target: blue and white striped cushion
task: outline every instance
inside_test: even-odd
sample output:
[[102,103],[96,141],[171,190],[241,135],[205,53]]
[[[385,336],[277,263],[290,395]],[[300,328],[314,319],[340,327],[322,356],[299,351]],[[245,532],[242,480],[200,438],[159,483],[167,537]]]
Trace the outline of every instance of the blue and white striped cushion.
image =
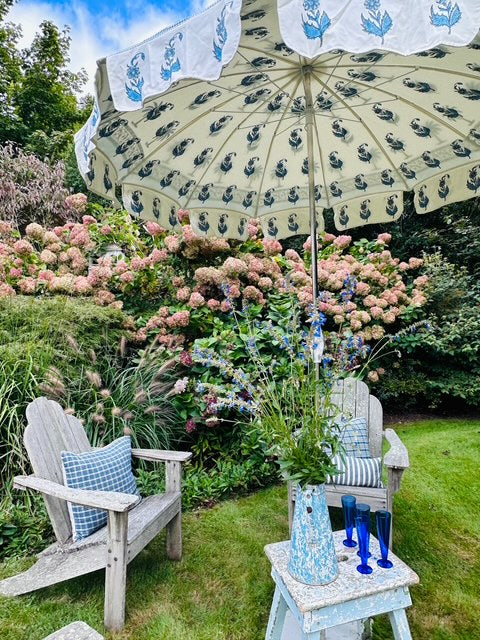
[[382,460],[380,457],[376,458],[360,458],[353,456],[347,456],[343,457],[337,454],[332,460],[340,473],[329,478],[329,483],[342,485],[362,487],[382,487],[381,475],[382,467]]
[[[82,453],[61,452],[64,478],[65,485],[71,488],[90,490],[119,492],[140,495],[132,471],[131,440],[129,436],[123,436],[101,449]],[[77,541],[87,537],[107,523],[107,512],[105,511],[68,503],[73,533],[73,540]]]
[[343,416],[338,422],[340,429],[340,438],[344,447],[346,456],[354,456],[360,458],[371,458],[370,453],[368,435],[368,427],[366,419],[362,417],[348,419]]

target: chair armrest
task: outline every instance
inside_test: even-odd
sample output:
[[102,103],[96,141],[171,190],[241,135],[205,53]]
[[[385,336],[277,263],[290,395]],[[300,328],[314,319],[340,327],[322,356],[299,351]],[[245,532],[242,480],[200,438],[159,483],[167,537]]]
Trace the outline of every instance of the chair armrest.
[[139,502],[141,498],[135,495],[117,492],[92,491],[81,489],[74,489],[48,480],[31,475],[29,476],[15,476],[13,486],[15,488],[23,490],[28,489],[33,489],[50,496],[68,501],[72,503],[108,511],[112,511],[121,513],[129,511]]
[[383,462],[386,467],[391,468],[407,469],[410,465],[408,451],[395,431],[391,429],[385,429],[385,437],[390,445],[389,451],[385,454]]
[[191,452],[148,449],[132,449],[132,456],[141,459],[151,461],[178,462],[182,463],[188,461],[192,456]]

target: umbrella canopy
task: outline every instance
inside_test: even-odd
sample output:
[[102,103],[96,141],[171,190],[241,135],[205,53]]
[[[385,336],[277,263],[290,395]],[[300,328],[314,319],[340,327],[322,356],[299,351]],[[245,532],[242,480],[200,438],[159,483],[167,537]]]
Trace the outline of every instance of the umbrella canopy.
[[480,23],[480,0],[453,2],[449,0],[278,0],[222,0],[201,14],[168,29],[141,44],[97,63],[95,107],[89,120],[75,138],[79,166],[90,190],[115,200],[115,185],[121,185],[123,205],[133,216],[156,220],[169,229],[178,228],[177,209],[188,208],[196,232],[245,239],[248,217],[260,217],[266,238],[280,238],[313,230],[316,210],[318,229],[323,227],[322,209],[333,207],[337,229],[395,220],[403,213],[403,191],[415,191],[415,207],[420,214],[475,196],[480,191],[480,44],[472,43]]

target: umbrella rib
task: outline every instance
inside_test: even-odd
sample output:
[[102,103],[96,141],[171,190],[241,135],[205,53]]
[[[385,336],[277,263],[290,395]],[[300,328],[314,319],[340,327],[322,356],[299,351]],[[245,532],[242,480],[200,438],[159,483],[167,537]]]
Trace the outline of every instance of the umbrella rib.
[[258,213],[260,199],[263,186],[265,178],[267,164],[270,157],[273,146],[273,142],[280,126],[283,120],[284,115],[286,114],[296,92],[301,82],[301,78],[299,78],[294,88],[287,104],[281,118],[277,121],[277,126],[270,140],[270,142],[265,160],[265,168],[261,180],[259,187],[257,200],[256,207],[256,212]]
[[[371,136],[376,143],[392,168],[394,172],[400,176],[406,190],[410,192],[410,187],[407,182],[404,176],[399,172],[398,172],[396,167],[390,156],[371,128],[367,125],[363,119],[358,118],[358,122],[362,124]],[[340,96],[340,95],[332,91],[333,95],[351,112],[353,116],[357,115],[350,106],[346,104],[344,100]],[[313,75],[322,86],[326,86],[320,78],[315,74]]]
[[[210,168],[212,164],[220,154],[222,150],[230,139],[230,136],[225,139],[225,140],[214,155],[197,182],[197,184],[201,184],[206,174]],[[264,104],[259,104],[255,109],[247,114],[240,124],[243,124],[251,116],[257,112]],[[193,189],[184,205],[186,209],[187,208],[193,195]],[[285,87],[290,83],[286,82]],[[235,129],[238,130],[238,124]]]
[[[390,96],[394,99],[398,100],[408,105],[421,112],[441,125],[446,127],[453,131],[455,134],[463,139],[465,138],[465,133],[453,126],[448,122],[440,118],[440,117],[421,106],[402,96],[394,93],[382,88],[380,91]],[[356,80],[355,82],[361,86],[368,87],[364,82]],[[370,86],[370,89],[376,89],[376,86]],[[334,76],[333,77],[341,78],[341,76]],[[333,90],[329,90],[333,93]],[[337,93],[337,97],[339,98]]]

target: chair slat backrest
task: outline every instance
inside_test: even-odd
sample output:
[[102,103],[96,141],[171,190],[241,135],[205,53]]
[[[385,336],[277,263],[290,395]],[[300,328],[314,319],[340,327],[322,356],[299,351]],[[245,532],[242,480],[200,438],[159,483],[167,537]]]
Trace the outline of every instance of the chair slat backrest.
[[[64,484],[61,457],[61,451],[65,450],[79,453],[92,449],[82,424],[78,419],[65,413],[59,404],[41,396],[28,405],[26,412],[28,424],[24,434],[24,443],[35,475],[63,485]],[[48,513],[58,542],[64,544],[71,536],[72,532],[70,519],[66,501],[48,496],[44,496]]]
[[371,455],[375,457],[382,456],[383,426],[383,411],[380,401],[374,396],[370,394],[368,386],[362,381],[352,377],[337,381],[332,398],[333,403],[348,417],[363,417],[366,419],[369,431],[369,443]]

